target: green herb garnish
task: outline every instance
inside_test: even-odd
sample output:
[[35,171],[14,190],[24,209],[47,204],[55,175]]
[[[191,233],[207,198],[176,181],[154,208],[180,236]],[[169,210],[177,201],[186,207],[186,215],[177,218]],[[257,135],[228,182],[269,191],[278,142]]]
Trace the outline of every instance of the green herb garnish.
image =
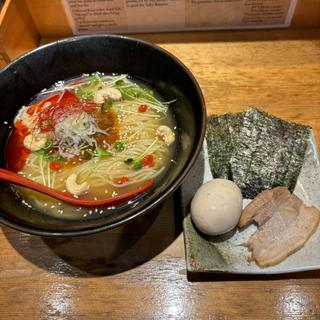
[[133,167],[134,171],[135,169],[136,171],[141,169],[142,167],[142,160],[140,160],[136,162],[135,163]]
[[108,157],[112,156],[112,154],[103,149],[99,147],[97,147],[98,156],[103,157]]
[[125,145],[123,141],[117,141],[115,144],[115,149],[118,151],[123,151],[125,149]]
[[89,90],[85,92],[81,95],[81,98],[86,100],[94,98],[93,97],[93,91],[91,90]]
[[88,149],[84,151],[84,155],[86,156],[90,159],[91,159],[95,157],[95,153]]
[[138,97],[139,93],[138,92],[135,88],[123,88],[120,90],[122,94],[126,95],[127,97],[131,97],[135,98]]
[[65,161],[63,157],[59,155],[58,156],[56,155],[49,155],[45,157],[45,161],[46,160],[50,162],[56,161],[60,162],[64,162]]
[[116,80],[116,85],[119,86],[123,85],[124,84],[125,84],[124,80],[118,80],[117,82]]
[[50,141],[47,141],[45,146],[41,149],[37,151],[36,150],[36,154],[38,154],[40,156],[47,156],[52,147],[53,144],[52,141],[48,140]]
[[50,151],[52,146],[52,142],[50,141],[48,141],[45,147],[37,151],[36,150],[36,154],[40,156],[45,160],[49,162],[57,161],[60,162],[64,162],[65,160],[63,157],[59,155],[49,154],[49,150]]
[[154,103],[158,103],[158,102],[154,97],[154,92],[151,90],[144,89],[140,87],[132,87],[128,88],[118,88],[122,94],[123,95],[130,99],[130,98],[133,99],[137,98],[145,100],[147,102]]
[[50,140],[46,142],[46,144],[43,149],[46,150],[50,150],[52,148],[53,142]]
[[102,80],[101,79],[98,73],[94,73],[94,75],[93,73],[91,79],[92,83],[98,84],[96,83],[98,83]]
[[106,100],[101,106],[101,111],[103,112],[109,110],[113,105],[113,100],[110,98]]
[[48,152],[49,151],[43,148],[37,151],[36,152],[37,155],[41,156],[45,156]]
[[76,87],[75,92],[76,97],[83,100],[88,100],[93,98],[94,91],[95,92],[98,88],[99,86],[101,81],[99,75],[97,74],[93,74],[89,79],[89,80],[83,83]]

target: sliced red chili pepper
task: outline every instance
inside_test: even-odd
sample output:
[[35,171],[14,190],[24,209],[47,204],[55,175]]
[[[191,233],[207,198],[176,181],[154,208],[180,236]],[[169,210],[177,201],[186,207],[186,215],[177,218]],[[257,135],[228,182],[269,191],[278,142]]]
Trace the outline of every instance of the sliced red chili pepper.
[[14,126],[15,126],[16,132],[19,135],[24,138],[26,136],[29,134],[30,130],[23,124],[22,120],[20,120],[16,122]]
[[39,117],[38,125],[42,131],[49,131],[53,130],[56,124],[63,119],[76,112],[82,112],[80,111],[88,112],[93,110],[98,106],[94,103],[82,102],[73,94],[70,91],[66,90],[61,97],[59,97],[55,103],[51,103],[51,105],[43,109],[39,114],[38,119]]
[[26,159],[30,153],[30,152],[31,151],[26,148],[21,148],[20,151],[21,157],[24,159]]
[[48,97],[43,100],[39,101],[39,102],[29,106],[28,105],[27,114],[31,116],[35,114],[33,113],[38,113],[44,109],[46,107],[48,107],[48,102],[50,106],[52,104],[53,104],[57,102],[59,98],[59,94],[55,94]]
[[57,161],[52,161],[49,166],[51,170],[56,171],[60,171],[58,170],[62,169],[62,165],[61,162]]
[[34,114],[37,110],[39,106],[38,104],[34,104],[34,105],[29,106],[26,112],[27,112],[27,114],[31,116],[34,115]]
[[62,97],[61,97],[60,101],[63,105],[64,106],[68,103],[73,103],[81,101],[72,93],[68,90],[65,90]]
[[23,120],[18,120],[14,125],[14,127],[18,130],[23,129],[21,128],[25,128],[25,126],[22,121]]
[[30,153],[30,150],[26,149],[24,146],[23,142],[26,135],[23,135],[22,132],[15,128],[14,128],[9,137],[9,139],[6,151],[8,168],[14,172],[18,172],[25,164],[26,160]]
[[150,167],[154,165],[154,159],[153,155],[146,155],[142,160],[142,167]]
[[140,105],[138,109],[138,111],[142,113],[147,111],[149,109],[148,105]]
[[118,184],[124,184],[129,182],[129,178],[126,176],[119,178],[117,181]]

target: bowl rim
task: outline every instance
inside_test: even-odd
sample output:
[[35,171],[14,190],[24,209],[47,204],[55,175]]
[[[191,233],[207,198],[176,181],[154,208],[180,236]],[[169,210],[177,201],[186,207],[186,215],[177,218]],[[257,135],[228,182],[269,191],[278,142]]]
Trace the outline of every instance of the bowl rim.
[[200,129],[200,137],[196,144],[192,154],[190,155],[189,160],[185,165],[183,169],[165,190],[154,200],[136,212],[118,221],[105,225],[82,229],[83,230],[70,230],[62,231],[50,230],[50,231],[40,228],[30,226],[23,222],[17,222],[0,216],[0,223],[22,232],[39,236],[52,237],[66,237],[85,236],[112,229],[129,223],[139,216],[143,215],[155,208],[174,192],[182,183],[197,160],[201,150],[205,135],[207,119],[206,107],[205,100],[200,87],[195,77],[184,63],[174,55],[165,49],[153,43],[127,36],[110,34],[93,34],[89,35],[74,36],[61,39],[55,41],[38,47],[20,56],[11,62],[0,71],[0,75],[13,65],[21,60],[23,60],[36,52],[44,50],[49,47],[58,46],[56,45],[77,41],[81,41],[82,39],[99,38],[105,38],[122,39],[126,41],[142,44],[167,56],[174,61],[182,68],[192,81],[196,92],[200,101],[201,117],[202,125]]

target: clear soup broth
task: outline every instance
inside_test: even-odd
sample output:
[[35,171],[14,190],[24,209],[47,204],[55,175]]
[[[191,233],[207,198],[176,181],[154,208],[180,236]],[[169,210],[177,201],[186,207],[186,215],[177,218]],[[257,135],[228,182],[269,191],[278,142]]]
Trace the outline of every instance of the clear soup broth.
[[[6,151],[8,168],[27,178],[60,191],[68,192],[81,199],[95,200],[118,196],[132,191],[152,180],[155,185],[161,180],[174,160],[177,142],[177,129],[173,113],[169,105],[175,101],[164,101],[160,94],[145,84],[127,75],[106,75],[99,72],[92,74],[61,81],[37,94],[30,104],[21,108],[14,120],[14,128],[9,138]],[[25,205],[47,214],[54,215],[68,219],[88,218],[94,213],[102,214],[106,208],[99,208],[93,211],[87,208],[76,208],[25,188],[13,186],[15,191]]]

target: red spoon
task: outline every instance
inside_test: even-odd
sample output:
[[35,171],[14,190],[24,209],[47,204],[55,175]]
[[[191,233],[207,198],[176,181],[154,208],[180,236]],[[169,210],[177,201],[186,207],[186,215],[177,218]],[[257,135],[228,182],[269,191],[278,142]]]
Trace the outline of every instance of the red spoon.
[[50,196],[60,200],[71,204],[77,206],[92,206],[111,205],[130,198],[151,188],[154,182],[151,180],[134,190],[124,194],[117,196],[99,200],[83,200],[76,198],[71,194],[67,192],[61,192],[45,186],[36,182],[32,181],[17,174],[13,172],[0,168],[0,180],[2,180],[34,190]]

